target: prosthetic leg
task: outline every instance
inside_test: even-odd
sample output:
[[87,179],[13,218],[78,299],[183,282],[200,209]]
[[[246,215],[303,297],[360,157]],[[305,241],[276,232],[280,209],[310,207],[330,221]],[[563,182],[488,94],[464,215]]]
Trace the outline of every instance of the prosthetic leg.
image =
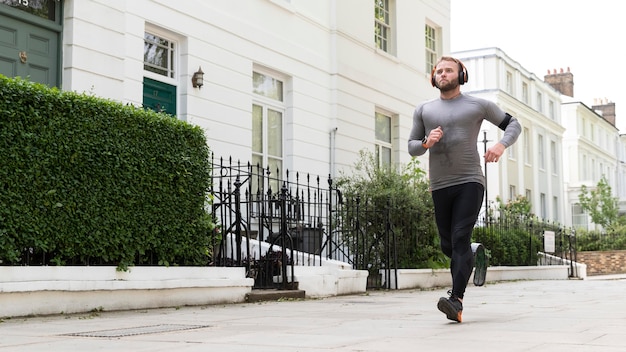
[[475,286],[483,286],[485,283],[488,264],[488,260],[489,256],[488,251],[481,243],[471,243],[471,247],[474,257],[474,266],[475,266],[473,282]]

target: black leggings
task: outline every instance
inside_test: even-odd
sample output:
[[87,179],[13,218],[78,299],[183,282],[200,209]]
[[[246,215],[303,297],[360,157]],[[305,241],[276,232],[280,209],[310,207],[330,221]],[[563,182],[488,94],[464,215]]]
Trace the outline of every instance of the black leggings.
[[451,258],[452,294],[460,298],[464,298],[464,293],[473,269],[474,261],[471,245],[471,235],[483,201],[484,189],[483,185],[473,182],[453,186],[433,191],[432,196],[434,204],[436,221],[440,237],[441,247],[444,254]]

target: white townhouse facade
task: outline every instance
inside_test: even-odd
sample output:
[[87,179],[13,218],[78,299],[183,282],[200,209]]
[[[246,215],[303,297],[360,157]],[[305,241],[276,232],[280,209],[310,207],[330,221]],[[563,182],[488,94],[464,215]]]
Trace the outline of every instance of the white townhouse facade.
[[[487,200],[490,205],[495,203],[497,196],[504,202],[523,196],[531,202],[533,214],[543,219],[563,223],[565,219],[564,198],[564,168],[562,163],[564,127],[561,121],[561,97],[559,92],[509,57],[499,48],[494,47],[452,53],[467,66],[469,77],[468,83],[462,87],[462,92],[492,101],[499,105],[502,109],[518,119],[522,127],[522,132],[515,144],[507,149],[506,156],[498,163],[486,164],[487,188]],[[483,135],[479,139],[481,158],[484,151],[484,137],[486,132],[487,148],[502,138],[503,132],[496,126],[484,121],[483,126]]]
[[596,225],[592,223],[590,218],[581,208],[579,204],[579,196],[583,184],[589,190],[593,190],[601,179],[605,178],[612,191],[614,196],[624,201],[623,189],[624,167],[622,162],[624,146],[616,126],[602,116],[601,112],[594,110],[581,102],[571,99],[562,104],[562,117],[567,128],[564,137],[564,164],[568,166],[566,170],[567,217],[572,219],[571,226],[588,230],[599,230]]
[[410,159],[406,148],[414,109],[419,102],[437,96],[438,92],[430,86],[430,71],[437,58],[450,50],[450,0],[244,0],[228,1],[206,0],[0,0],[0,19],[4,35],[0,35],[0,73],[9,76],[20,76],[68,91],[82,92],[120,102],[167,112],[204,130],[210,147],[215,155],[244,163],[251,161],[282,173],[288,170],[333,177],[353,166],[361,150],[374,151],[380,162],[406,164]]
[[626,134],[621,133],[618,137],[617,156],[617,168],[616,191],[616,195],[619,200],[619,207],[621,215],[626,215]]

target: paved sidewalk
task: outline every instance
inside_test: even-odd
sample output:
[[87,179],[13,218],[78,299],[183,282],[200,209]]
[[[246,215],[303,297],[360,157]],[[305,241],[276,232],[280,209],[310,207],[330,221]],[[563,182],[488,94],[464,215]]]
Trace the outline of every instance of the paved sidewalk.
[[427,290],[377,291],[365,294],[310,300],[301,300],[116,312],[98,312],[76,315],[4,319],[0,324],[0,351],[65,351],[209,351],[234,352],[269,351],[273,352],[316,351],[544,351],[557,352],[626,351],[626,306],[624,302],[626,277],[618,276],[572,280],[502,282],[479,287],[469,287],[465,298],[463,324],[450,322],[435,308],[438,299],[447,289]]

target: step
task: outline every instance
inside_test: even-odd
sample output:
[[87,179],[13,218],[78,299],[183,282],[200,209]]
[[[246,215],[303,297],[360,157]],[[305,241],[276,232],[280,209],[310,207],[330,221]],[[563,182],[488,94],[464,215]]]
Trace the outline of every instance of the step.
[[246,294],[245,300],[250,303],[266,301],[274,301],[292,299],[305,299],[305,290],[288,290],[266,289],[253,289],[250,293]]

